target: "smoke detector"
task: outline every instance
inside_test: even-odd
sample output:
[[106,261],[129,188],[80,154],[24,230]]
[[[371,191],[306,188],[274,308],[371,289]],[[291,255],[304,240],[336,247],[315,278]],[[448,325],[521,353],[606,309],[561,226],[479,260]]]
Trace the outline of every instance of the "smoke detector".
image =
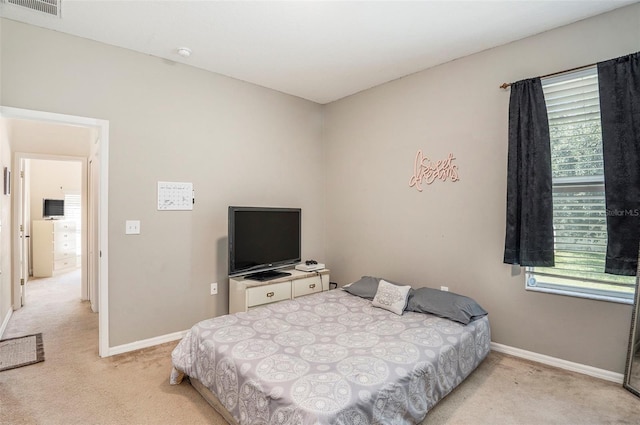
[[186,47],[179,47],[177,50],[178,55],[182,56],[182,57],[186,58],[190,57],[191,53],[192,53],[191,49],[190,49]]

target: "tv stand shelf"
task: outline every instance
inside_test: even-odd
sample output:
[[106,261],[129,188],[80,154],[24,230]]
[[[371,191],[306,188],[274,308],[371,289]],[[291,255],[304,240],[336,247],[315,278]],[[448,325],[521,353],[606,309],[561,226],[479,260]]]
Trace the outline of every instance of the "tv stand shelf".
[[308,272],[291,269],[281,270],[291,274],[291,275],[263,281],[253,280],[242,277],[229,277],[229,313],[243,312],[254,307],[323,291],[329,290],[329,269],[324,269]]

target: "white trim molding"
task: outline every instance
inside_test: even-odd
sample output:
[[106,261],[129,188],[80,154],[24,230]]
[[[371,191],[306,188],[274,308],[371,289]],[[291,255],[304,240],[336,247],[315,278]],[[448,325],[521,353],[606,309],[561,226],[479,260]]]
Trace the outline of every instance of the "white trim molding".
[[491,341],[491,350],[514,356],[562,369],[580,373],[590,376],[620,384],[623,383],[624,376],[623,374],[602,369],[549,356],[497,343]]
[[109,348],[107,356],[117,355],[145,348],[151,347],[165,343],[182,339],[187,334],[188,330],[186,330],[177,332],[134,342],[121,345]]
[[13,311],[12,307],[11,309],[10,307],[1,325],[0,326],[0,339],[1,339],[8,325],[8,323],[12,315]]
[[[45,122],[94,128],[97,132],[97,139],[100,162],[99,169],[99,210],[98,225],[99,253],[93,254],[98,256],[99,281],[98,296],[99,309],[98,344],[99,356],[106,357],[109,350],[109,336],[108,273],[109,267],[108,244],[108,206],[109,196],[109,120],[61,114],[57,113],[0,106],[0,115],[4,118],[10,118],[32,120]],[[16,228],[12,230],[13,246],[13,274],[12,283],[13,287],[20,284],[16,282],[16,270],[19,270],[19,258],[16,254],[18,250],[17,246],[18,237]],[[13,215],[17,214],[15,205]],[[14,299],[14,308],[16,308]]]
[[[622,384],[624,376],[623,374],[610,371],[545,355],[509,346],[493,342],[490,343],[491,350],[558,368],[575,372],[616,383]],[[107,356],[117,355],[174,341],[180,340],[187,334],[188,330],[176,332],[109,348]]]

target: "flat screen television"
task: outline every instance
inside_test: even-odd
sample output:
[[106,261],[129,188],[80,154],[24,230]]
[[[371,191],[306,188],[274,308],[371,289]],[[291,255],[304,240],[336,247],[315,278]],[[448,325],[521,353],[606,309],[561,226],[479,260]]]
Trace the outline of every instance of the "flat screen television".
[[228,214],[229,276],[238,276],[243,275],[247,278],[257,280],[267,280],[291,274],[278,269],[296,264],[301,261],[301,208],[293,208],[247,207],[229,206]]
[[64,199],[48,199],[44,198],[43,201],[43,218],[48,219],[64,218]]

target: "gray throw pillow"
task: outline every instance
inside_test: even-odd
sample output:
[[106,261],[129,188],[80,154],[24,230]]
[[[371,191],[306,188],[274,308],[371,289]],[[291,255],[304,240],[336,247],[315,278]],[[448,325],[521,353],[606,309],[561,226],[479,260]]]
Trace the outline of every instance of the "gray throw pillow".
[[[373,300],[377,292],[380,278],[368,276],[362,276],[359,280],[349,285],[342,288],[344,290],[352,294],[366,299]],[[400,285],[400,284],[384,279],[386,281],[395,285]]]
[[378,278],[367,276],[363,276],[361,279],[343,288],[346,291],[354,295],[371,300],[373,299],[377,291],[379,280]]
[[465,325],[475,320],[488,314],[484,309],[471,298],[450,292],[437,290],[437,289],[423,287],[416,289],[410,294],[406,310],[415,312],[432,314],[465,324]]

